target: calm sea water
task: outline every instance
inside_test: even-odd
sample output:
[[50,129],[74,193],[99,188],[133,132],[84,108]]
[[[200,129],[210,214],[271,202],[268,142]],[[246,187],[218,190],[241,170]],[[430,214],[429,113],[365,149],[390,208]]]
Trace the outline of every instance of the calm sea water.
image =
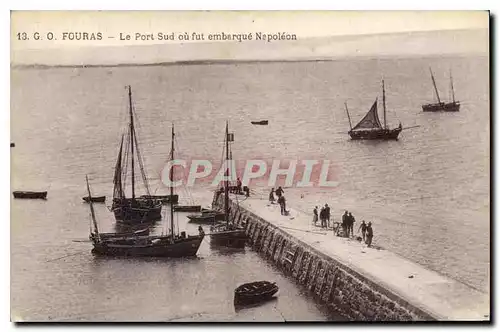
[[[288,202],[295,208],[310,211],[314,205],[329,203],[337,219],[346,208],[358,218],[374,222],[375,243],[432,269],[485,292],[489,292],[490,247],[489,162],[489,71],[487,58],[456,57],[451,58],[360,60],[321,62],[267,63],[173,66],[86,68],[15,69],[11,73],[11,140],[17,144],[11,150],[12,190],[49,190],[48,201],[11,200],[11,300],[13,316],[30,320],[322,320],[335,319],[290,281],[250,249],[242,251],[223,251],[211,249],[207,240],[201,246],[198,258],[189,260],[97,259],[90,254],[90,244],[72,241],[87,238],[89,226],[88,206],[80,202],[85,193],[85,174],[89,174],[94,194],[111,196],[113,171],[120,136],[127,122],[127,99],[125,84],[132,86],[138,122],[139,140],[153,190],[165,192],[158,179],[169,153],[171,121],[176,122],[179,158],[221,159],[224,122],[228,118],[235,133],[234,157],[241,159],[326,159],[333,163],[339,187],[286,190]],[[354,123],[364,115],[380,92],[380,81],[384,77],[386,84],[388,125],[421,126],[404,131],[397,142],[351,142],[345,133],[348,125],[343,104],[347,100]],[[278,301],[236,312],[232,304],[233,290],[238,284],[257,279],[276,280],[281,289]],[[421,103],[433,100],[433,91],[428,72],[429,65],[433,68],[442,98],[448,98],[448,70],[453,69],[456,98],[462,102],[461,112],[454,114],[429,114],[421,112]],[[113,216],[102,204],[97,210],[102,230],[113,230]],[[205,188],[195,188],[191,193],[204,205],[211,203]],[[179,227],[196,234],[196,225],[185,225],[185,214],[178,214]],[[269,126],[251,126],[250,120],[269,119]],[[265,198],[268,188],[260,187],[255,190]],[[162,233],[167,227],[161,222],[155,232]]]

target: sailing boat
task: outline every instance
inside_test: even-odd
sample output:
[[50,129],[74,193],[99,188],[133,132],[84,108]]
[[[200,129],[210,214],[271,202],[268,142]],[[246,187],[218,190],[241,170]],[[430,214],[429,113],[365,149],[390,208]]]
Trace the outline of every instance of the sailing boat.
[[384,80],[382,80],[383,99],[384,119],[384,124],[383,127],[379,119],[377,110],[378,98],[377,98],[367,114],[365,116],[356,126],[352,127],[351,121],[346,102],[345,106],[351,130],[348,133],[353,140],[397,140],[399,133],[403,130],[401,122],[397,128],[390,129],[387,127],[386,116],[385,89]]
[[[246,240],[245,228],[239,225],[236,225],[231,219],[229,211],[229,192],[228,179],[224,183],[224,206],[225,222],[224,222],[211,226],[211,244],[235,247],[244,247]],[[228,123],[226,122],[225,138],[226,162],[227,175],[230,176],[229,142],[234,140],[234,134],[228,132]]]
[[[117,220],[124,223],[131,224],[156,221],[161,219],[161,214],[162,204],[160,200],[148,197],[136,197],[135,184],[135,157],[137,157],[142,177],[147,194],[150,195],[150,191],[139,148],[136,134],[134,126],[134,120],[131,87],[128,86],[129,105],[130,121],[126,147],[124,152],[123,145],[124,141],[122,136],[119,152],[115,168],[112,210]],[[126,198],[124,185],[126,178],[129,150],[130,148],[131,183],[132,198]]]
[[450,89],[452,97],[452,102],[442,102],[440,98],[439,93],[436,86],[435,79],[432,72],[431,68],[429,68],[432,81],[438,102],[434,103],[426,104],[422,105],[423,112],[438,112],[442,111],[447,112],[458,112],[460,108],[460,102],[455,100],[452,75],[450,69]]
[[[199,234],[194,236],[188,235],[184,232],[176,234],[174,230],[174,213],[173,206],[170,204],[170,234],[158,236],[135,236],[104,238],[100,236],[95,217],[92,200],[90,200],[91,211],[94,227],[94,232],[91,232],[90,238],[92,239],[95,254],[115,256],[136,256],[159,257],[184,257],[195,256],[199,248],[204,237],[204,232],[200,225],[199,229]],[[172,143],[171,158],[174,159],[174,128],[172,125]],[[174,174],[173,166],[170,170],[170,181],[173,182]],[[90,198],[91,195],[87,177],[87,186]],[[173,185],[170,185],[170,192],[173,196]]]

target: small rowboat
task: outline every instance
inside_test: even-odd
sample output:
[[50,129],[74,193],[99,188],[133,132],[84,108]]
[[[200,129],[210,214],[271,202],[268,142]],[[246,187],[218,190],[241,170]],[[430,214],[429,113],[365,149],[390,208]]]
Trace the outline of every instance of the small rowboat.
[[178,198],[180,197],[176,194],[174,195],[141,195],[140,197],[144,199],[160,200],[163,204],[174,204],[178,203]]
[[22,191],[14,191],[13,194],[14,198],[27,199],[46,199],[47,195],[47,191],[42,192]]
[[[92,196],[92,202],[105,202],[106,196],[98,196],[96,197]],[[88,203],[89,202],[89,198],[87,195],[86,197],[82,197],[83,200]]]
[[275,282],[261,281],[256,282],[248,283],[241,285],[235,289],[234,304],[251,304],[268,300],[272,298],[274,294],[278,292],[279,288]]
[[263,120],[259,121],[252,121],[250,122],[254,125],[268,125],[268,120]]
[[173,207],[175,212],[200,212],[201,210],[201,206],[199,205],[174,205]]

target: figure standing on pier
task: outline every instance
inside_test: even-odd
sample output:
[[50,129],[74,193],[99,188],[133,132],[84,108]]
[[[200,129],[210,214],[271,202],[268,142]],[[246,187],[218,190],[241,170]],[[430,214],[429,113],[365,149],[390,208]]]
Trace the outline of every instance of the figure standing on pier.
[[278,199],[278,203],[280,204],[281,210],[281,215],[287,215],[286,206],[286,201],[284,195],[281,195]]
[[244,192],[246,197],[249,197],[250,195],[250,190],[248,186],[244,186],[243,188],[243,192]]
[[276,190],[276,194],[278,197],[279,199],[284,193],[284,191],[281,186]]
[[313,210],[313,225],[316,225],[318,220],[318,208],[316,205],[315,208]]
[[342,216],[342,223],[343,237],[347,237],[348,221],[349,217],[348,216],[348,211],[346,210],[344,214]]
[[354,236],[353,230],[355,221],[355,219],[351,212],[349,212],[349,216],[348,231],[348,237],[350,236]]
[[323,227],[327,228],[330,222],[330,208],[327,203],[326,205],[325,203],[325,225],[323,226],[322,224],[322,228]]
[[275,199],[274,197],[274,193],[275,191],[273,187],[269,195],[269,202],[272,204],[274,204]]
[[326,219],[325,213],[325,209],[323,206],[320,211],[319,217],[320,219],[320,226],[322,227],[324,223],[325,217]]
[[369,221],[367,226],[366,233],[366,243],[368,247],[372,247],[371,246],[373,235],[372,223],[370,222]]
[[367,226],[364,220],[363,219],[358,229],[358,234],[361,229],[362,236],[362,240],[365,242],[366,241],[365,237],[367,229]]

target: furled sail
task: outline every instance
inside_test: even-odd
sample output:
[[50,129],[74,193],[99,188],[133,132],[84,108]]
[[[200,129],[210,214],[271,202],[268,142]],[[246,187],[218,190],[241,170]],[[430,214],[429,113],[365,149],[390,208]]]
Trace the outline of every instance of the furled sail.
[[123,135],[122,137],[119,153],[118,155],[117,162],[115,167],[114,184],[114,193],[113,197],[116,198],[123,198],[124,196],[123,188],[122,183],[122,157],[123,139]]
[[377,111],[377,98],[369,111],[365,116],[352,130],[363,129],[382,129],[382,126],[379,119]]

